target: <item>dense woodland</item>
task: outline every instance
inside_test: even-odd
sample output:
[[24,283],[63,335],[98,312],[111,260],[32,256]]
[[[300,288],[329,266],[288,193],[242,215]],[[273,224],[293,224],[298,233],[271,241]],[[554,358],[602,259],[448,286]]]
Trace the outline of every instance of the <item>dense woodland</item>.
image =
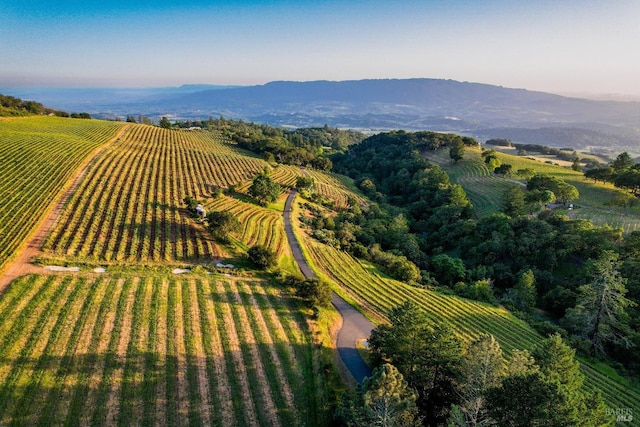
[[[377,203],[362,208],[360,215],[352,210],[338,214],[333,224],[339,245],[357,255],[369,255],[375,245],[393,254],[404,256],[421,270],[421,285],[436,285],[468,297],[500,302],[518,311],[543,333],[556,331],[568,337],[584,353],[614,358],[636,374],[640,368],[638,354],[635,348],[640,342],[640,315],[637,304],[640,299],[640,262],[636,258],[640,251],[640,233],[634,232],[625,236],[621,230],[596,226],[586,220],[569,220],[564,214],[541,208],[540,195],[546,191],[559,193],[563,187],[559,180],[539,175],[532,176],[526,189],[516,185],[505,194],[503,213],[479,219],[474,216],[471,204],[460,185],[452,184],[444,171],[421,156],[422,151],[446,148],[461,137],[424,132],[416,133],[392,132],[371,137],[342,154],[333,157],[335,170],[354,178],[362,191]],[[597,295],[612,299],[604,304],[595,304]],[[633,162],[626,162],[627,173],[635,173]],[[463,138],[464,144],[473,145],[475,141]],[[345,234],[354,238],[344,239]]]

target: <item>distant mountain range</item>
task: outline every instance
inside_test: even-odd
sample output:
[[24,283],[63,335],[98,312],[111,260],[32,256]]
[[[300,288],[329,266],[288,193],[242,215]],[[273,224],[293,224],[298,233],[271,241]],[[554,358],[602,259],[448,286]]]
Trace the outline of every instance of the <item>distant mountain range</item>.
[[210,116],[242,119],[279,126],[300,127],[325,125],[374,131],[393,129],[451,131],[483,138],[508,137],[520,142],[581,148],[606,145],[623,148],[640,146],[640,102],[596,101],[484,84],[435,79],[390,79],[381,80],[289,82],[281,81],[253,86],[225,86],[189,85],[176,88],[142,89],[82,89],[20,92],[7,94],[36,100],[54,108],[70,111],[85,111],[97,117],[109,118],[142,115],[157,119],[163,115],[173,119],[205,119]]

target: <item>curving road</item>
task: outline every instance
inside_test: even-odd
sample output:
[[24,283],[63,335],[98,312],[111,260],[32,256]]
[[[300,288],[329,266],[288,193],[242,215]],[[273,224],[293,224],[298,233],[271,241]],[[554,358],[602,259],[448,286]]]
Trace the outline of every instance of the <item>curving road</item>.
[[[360,384],[364,378],[371,375],[371,371],[358,352],[356,346],[356,341],[360,339],[367,339],[375,326],[363,315],[339,296],[332,292],[332,302],[343,318],[343,323],[337,337],[337,345],[339,356],[356,381]],[[317,278],[309,266],[302,252],[291,223],[291,208],[297,192],[294,188],[289,194],[286,201],[284,212],[284,221],[286,234],[293,256],[301,271],[306,278]]]

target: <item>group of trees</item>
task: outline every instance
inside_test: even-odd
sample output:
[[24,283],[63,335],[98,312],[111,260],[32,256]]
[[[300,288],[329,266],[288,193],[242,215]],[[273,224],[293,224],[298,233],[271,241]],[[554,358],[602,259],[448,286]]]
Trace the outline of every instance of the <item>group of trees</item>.
[[289,275],[284,278],[284,284],[294,289],[296,294],[303,302],[307,307],[317,309],[321,307],[329,307],[331,304],[331,290],[327,282],[325,282],[316,278],[304,278],[300,276]]
[[594,182],[600,181],[605,182],[611,182],[617,187],[627,190],[635,197],[640,197],[640,163],[636,163],[626,151],[617,156],[615,160],[608,165],[587,170],[585,173],[586,178],[594,179]]
[[325,155],[325,151],[340,151],[364,139],[364,135],[358,132],[331,128],[327,126],[316,128],[302,128],[294,130],[287,130],[266,125],[247,123],[240,120],[210,119],[199,124],[206,128],[217,130],[243,148],[262,155],[268,161],[303,166],[307,166],[326,171],[332,168],[332,161]]
[[0,116],[16,116],[39,115],[54,115],[60,117],[82,118],[86,118],[90,119],[92,117],[87,113],[74,113],[70,114],[66,112],[45,107],[43,104],[32,100],[23,100],[19,98],[0,94]]
[[279,184],[273,181],[269,173],[269,169],[265,167],[263,173],[256,176],[248,190],[248,194],[252,196],[260,205],[264,206],[277,200],[282,190]]
[[[640,344],[640,311],[636,305],[640,298],[640,264],[636,257],[640,252],[640,231],[624,236],[621,230],[605,226],[596,226],[587,220],[570,220],[562,211],[540,210],[541,205],[555,201],[568,203],[579,197],[576,187],[551,176],[523,170],[517,173],[528,178],[528,186],[515,185],[505,194],[503,212],[479,219],[474,217],[471,204],[460,186],[450,183],[448,176],[438,166],[428,162],[420,153],[429,149],[448,147],[442,134],[392,132],[371,137],[344,153],[333,157],[335,170],[353,177],[361,189],[373,202],[366,206],[352,206],[328,218],[316,217],[312,226],[324,230],[317,236],[356,255],[371,258],[371,250],[376,246],[385,253],[404,257],[421,271],[420,283],[427,286],[440,286],[466,297],[488,301],[498,301],[518,311],[542,332],[560,331],[585,353],[605,354],[621,362],[633,372],[640,372],[640,356],[632,349]],[[616,317],[618,324],[607,339],[593,346],[594,339],[613,327],[606,324],[596,335],[571,316],[586,318],[587,312],[594,316],[594,311],[584,311],[585,284],[592,283],[597,275],[590,266],[610,253],[618,255],[615,268],[623,282],[619,283],[626,290],[618,292],[629,301],[617,305],[623,310]],[[565,328],[536,318],[533,308],[542,308]]]
[[558,335],[551,336],[530,353],[525,350],[515,350],[506,364],[499,344],[493,336],[487,335],[480,337],[465,347],[446,322],[434,322],[414,303],[406,302],[388,312],[389,324],[379,326],[372,332],[369,342],[375,368],[372,375],[359,386],[353,396],[346,396],[336,413],[338,419],[348,426],[386,425],[390,426],[445,425],[456,427],[489,425],[510,426],[605,426],[611,424],[600,395],[586,391],[575,353]]

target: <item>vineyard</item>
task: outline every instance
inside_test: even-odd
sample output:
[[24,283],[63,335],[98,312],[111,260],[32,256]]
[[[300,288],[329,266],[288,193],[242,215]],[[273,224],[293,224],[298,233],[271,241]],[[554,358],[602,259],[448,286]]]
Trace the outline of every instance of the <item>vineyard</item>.
[[0,327],[0,424],[41,425],[299,425],[317,418],[311,348],[305,323],[300,314],[289,309],[288,298],[266,282],[228,279],[223,280],[195,276],[178,280],[153,277],[102,278],[50,276],[26,276],[16,281],[0,299],[3,321]]
[[353,197],[360,203],[364,203],[364,198],[355,193],[350,189],[336,176],[326,172],[286,165],[279,165],[271,171],[271,176],[276,182],[289,187],[295,187],[296,179],[301,176],[307,176],[313,178],[316,192],[322,196],[334,201],[336,207],[341,208],[347,207],[349,197]]
[[[289,293],[245,272],[243,277],[213,275],[200,268],[180,276],[167,274],[173,264],[204,264],[229,255],[231,245],[223,246],[212,240],[203,223],[189,214],[182,200],[187,196],[202,200],[207,210],[229,211],[242,222],[242,229],[231,240],[243,250],[259,243],[277,252],[281,268],[293,267],[279,203],[262,208],[243,195],[256,175],[269,166],[271,178],[285,187],[294,186],[299,176],[312,176],[318,193],[345,208],[350,197],[365,203],[339,176],[287,165],[274,166],[232,145],[213,132],[160,129],[152,126],[52,118],[0,119],[0,167],[2,171],[0,213],[0,269],[28,236],[52,202],[94,150],[104,147],[90,164],[76,191],[72,194],[43,248],[47,256],[69,263],[80,262],[119,265],[103,274],[83,272],[25,276],[13,282],[0,296],[0,425],[304,425],[321,420],[326,414],[327,387],[305,316]],[[408,299],[423,307],[435,321],[447,319],[463,339],[470,340],[487,331],[495,335],[507,355],[515,349],[532,349],[542,338],[526,324],[503,309],[407,285],[381,275],[375,267],[305,236],[300,242],[316,274],[334,284],[334,289],[382,323],[388,309]],[[515,182],[490,173],[472,149],[455,167],[443,152],[430,156],[467,190],[481,216],[498,211],[502,192]],[[589,388],[600,387],[610,407],[640,407],[640,393],[607,377],[588,364],[583,364]],[[234,186],[237,192],[213,197],[216,189]]]
[[290,252],[284,231],[284,226],[282,213],[253,204],[241,201],[232,197],[222,196],[217,199],[208,202],[205,206],[208,211],[227,211],[232,213],[242,223],[242,229],[239,235],[239,239],[245,246],[250,247],[258,244],[269,248],[277,254],[279,259],[281,259],[286,256],[290,256]]
[[448,150],[440,150],[433,152],[429,152],[428,159],[442,167],[450,177],[451,181],[461,185],[474,205],[474,211],[478,216],[483,217],[489,216],[500,211],[502,204],[502,199],[503,195],[508,188],[514,185],[518,185],[517,181],[498,176],[490,172],[482,160],[480,156],[470,149],[468,149],[463,160],[454,165],[448,154]]
[[1,173],[0,186],[0,270],[23,243],[36,225],[43,217],[51,203],[60,193],[64,186],[76,172],[86,157],[93,151],[115,137],[123,125],[118,123],[45,117],[30,117],[26,118],[0,119],[0,169]]
[[107,150],[93,166],[78,190],[71,199],[56,228],[44,247],[54,254],[103,260],[133,261],[209,260],[224,254],[217,244],[207,237],[203,227],[190,218],[184,209],[183,200],[188,195],[199,199],[209,197],[216,186],[225,187],[250,180],[263,169],[264,162],[238,153],[211,133],[174,131],[148,126],[135,126]]
[[[458,334],[467,341],[471,340],[485,333],[493,334],[500,343],[507,356],[515,349],[531,349],[543,339],[525,323],[503,309],[453,296],[444,295],[422,288],[414,287],[385,277],[378,272],[376,268],[330,246],[322,244],[310,238],[301,239],[308,262],[318,275],[335,284],[334,289],[359,305],[367,312],[381,321],[385,321],[385,312],[407,300],[411,300],[423,308],[435,322],[446,318]],[[586,386],[590,389],[599,388],[610,407],[640,407],[640,392],[634,389],[607,377],[584,362],[582,367],[586,377]],[[298,230],[298,235],[303,235],[304,231]]]

